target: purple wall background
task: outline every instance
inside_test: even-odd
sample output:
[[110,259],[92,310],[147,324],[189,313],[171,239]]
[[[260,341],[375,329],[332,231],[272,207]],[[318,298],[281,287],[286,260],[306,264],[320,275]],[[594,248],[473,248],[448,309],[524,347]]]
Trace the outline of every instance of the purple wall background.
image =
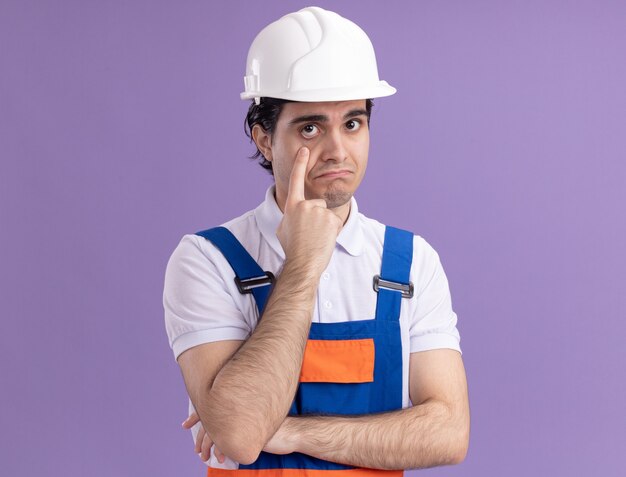
[[[161,300],[165,262],[183,234],[222,222],[257,205],[270,181],[265,172],[245,158],[253,151],[241,131],[246,104],[238,100],[248,45],[263,25],[306,4],[297,2],[85,2],[1,1],[0,8],[0,156],[2,332],[0,338],[2,389],[0,457],[3,475],[106,476],[202,476],[205,468],[193,453],[190,436],[179,427],[187,411],[183,380],[166,341]],[[626,439],[624,250],[626,186],[626,3],[615,1],[552,1],[317,2],[354,20],[368,32],[376,48],[381,76],[399,89],[395,96],[377,101],[373,118],[370,168],[357,197],[364,213],[421,234],[437,249],[449,277],[470,387],[472,430],[470,453],[462,466],[422,471],[421,475],[623,476],[621,460]]]

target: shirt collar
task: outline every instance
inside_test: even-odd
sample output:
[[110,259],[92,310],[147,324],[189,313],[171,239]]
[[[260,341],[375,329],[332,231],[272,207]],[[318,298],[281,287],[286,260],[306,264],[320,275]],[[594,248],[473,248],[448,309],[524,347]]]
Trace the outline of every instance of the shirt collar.
[[[266,192],[265,199],[254,211],[257,224],[261,233],[270,246],[281,258],[285,258],[284,252],[280,243],[276,235],[276,231],[282,219],[283,214],[277,204],[274,196],[275,186],[271,185]],[[363,233],[359,219],[358,207],[355,198],[351,197],[351,203],[350,214],[337,239],[338,244],[351,255],[356,256],[360,255],[363,250]]]

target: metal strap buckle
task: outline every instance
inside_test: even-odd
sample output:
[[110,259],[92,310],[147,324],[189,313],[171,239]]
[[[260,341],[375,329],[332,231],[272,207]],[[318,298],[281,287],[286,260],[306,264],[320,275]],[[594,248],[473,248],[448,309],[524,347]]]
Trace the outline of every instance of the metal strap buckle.
[[378,292],[380,288],[392,290],[401,292],[403,298],[409,298],[413,297],[414,293],[414,286],[412,282],[410,282],[407,284],[396,282],[391,281],[380,278],[380,275],[375,275],[373,281],[373,287],[376,292]]
[[235,276],[235,282],[239,291],[243,294],[248,293],[252,293],[252,289],[264,286],[272,285],[275,281],[275,277],[271,272],[265,271],[265,274],[261,276],[244,279],[240,279],[239,277]]

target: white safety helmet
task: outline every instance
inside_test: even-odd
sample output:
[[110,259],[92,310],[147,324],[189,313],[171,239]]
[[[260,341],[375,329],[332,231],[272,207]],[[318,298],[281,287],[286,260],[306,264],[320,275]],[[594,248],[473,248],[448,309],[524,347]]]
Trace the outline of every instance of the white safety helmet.
[[309,7],[285,16],[265,27],[255,38],[248,52],[246,74],[244,78],[245,91],[240,95],[242,99],[254,99],[258,105],[262,96],[304,102],[337,101],[374,98],[392,95],[397,91],[386,82],[379,79],[374,49],[367,35],[359,26],[335,13],[318,7]]

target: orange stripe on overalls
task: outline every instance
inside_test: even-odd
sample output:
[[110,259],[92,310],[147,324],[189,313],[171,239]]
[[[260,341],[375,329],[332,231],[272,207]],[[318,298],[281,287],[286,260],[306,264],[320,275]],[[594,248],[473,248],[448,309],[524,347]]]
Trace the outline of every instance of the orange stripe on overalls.
[[213,477],[290,477],[402,477],[404,471],[400,470],[384,470],[360,468],[356,468],[345,470],[332,470],[298,469],[244,469],[234,470],[215,468],[209,468],[208,476]]

